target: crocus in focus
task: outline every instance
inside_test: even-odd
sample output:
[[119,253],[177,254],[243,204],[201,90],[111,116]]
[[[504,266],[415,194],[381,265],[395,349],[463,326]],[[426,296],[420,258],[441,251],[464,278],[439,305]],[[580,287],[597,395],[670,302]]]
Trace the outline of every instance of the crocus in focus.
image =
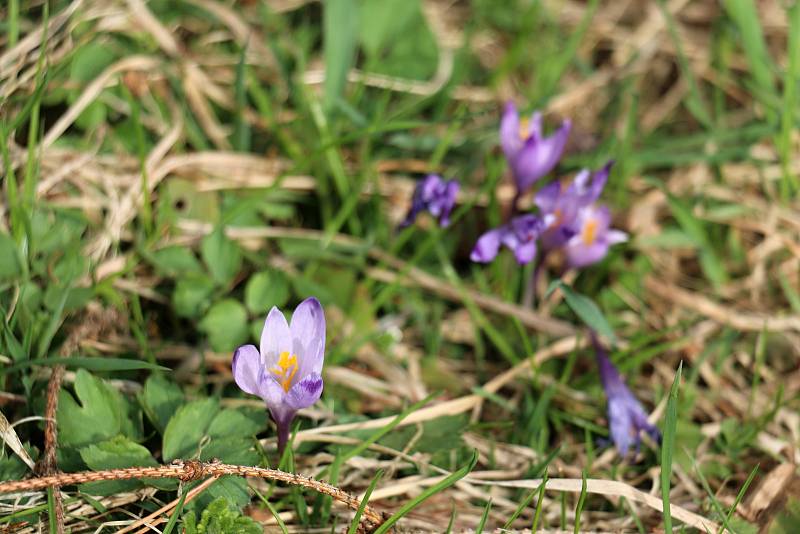
[[504,245],[514,252],[515,257],[520,264],[530,263],[535,258],[537,251],[537,240],[546,224],[539,216],[529,214],[516,217],[506,224],[488,231],[479,238],[472,251],[470,257],[472,261],[482,263],[491,262],[499,252],[500,246]]
[[538,180],[553,170],[562,156],[571,128],[571,123],[568,119],[564,121],[559,129],[549,136],[543,136],[542,121],[541,113],[536,112],[529,118],[521,118],[513,102],[508,102],[505,107],[500,126],[500,140],[503,151],[512,169],[517,189],[517,196],[521,195]]
[[578,231],[575,227],[576,218],[581,208],[588,206],[597,201],[607,181],[612,162],[610,162],[601,169],[593,173],[586,169],[580,171],[569,185],[556,181],[544,187],[537,192],[534,198],[534,202],[544,216],[550,215],[550,223],[543,233],[541,239],[542,247],[546,250],[551,250],[561,247]]
[[625,457],[633,444],[638,449],[640,442],[640,434],[643,430],[656,441],[660,439],[660,433],[657,427],[649,423],[646,413],[642,406],[625,384],[620,374],[598,341],[594,338],[594,345],[600,376],[607,398],[607,411],[611,438],[620,454]]
[[323,388],[323,381],[320,374],[323,365],[326,327],[322,306],[316,298],[308,298],[297,306],[289,324],[279,308],[273,307],[266,318],[260,341],[260,349],[252,345],[241,346],[234,353],[232,364],[233,377],[237,385],[247,393],[259,396],[263,399],[277,427],[278,449],[282,453],[288,440],[290,424],[298,410],[311,406],[320,398]]
[[611,245],[627,241],[627,233],[610,228],[611,216],[610,211],[607,206],[590,205],[579,209],[573,224],[574,234],[564,245],[567,261],[572,267],[580,268],[600,261],[607,253]]
[[455,204],[457,194],[459,190],[459,183],[455,180],[444,180],[439,175],[431,174],[418,182],[414,192],[411,207],[405,219],[401,224],[401,228],[410,225],[422,211],[426,210],[439,219],[440,227],[447,227],[450,222],[450,214]]

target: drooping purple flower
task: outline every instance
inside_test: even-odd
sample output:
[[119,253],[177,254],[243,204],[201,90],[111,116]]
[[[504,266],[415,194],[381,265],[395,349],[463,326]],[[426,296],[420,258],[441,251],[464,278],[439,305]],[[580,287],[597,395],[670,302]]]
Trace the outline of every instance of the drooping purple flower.
[[624,242],[628,239],[627,233],[610,228],[611,216],[610,211],[607,206],[592,205],[579,208],[572,226],[574,233],[564,245],[567,261],[572,267],[580,268],[600,261],[608,252],[611,245]]
[[537,240],[547,223],[539,217],[531,214],[526,214],[514,218],[508,223],[488,231],[479,238],[472,251],[470,257],[472,261],[482,263],[491,262],[499,252],[500,246],[503,245],[512,250],[519,264],[527,264],[535,258],[537,251]]
[[543,136],[542,121],[542,115],[538,112],[533,113],[530,118],[521,118],[513,102],[508,102],[505,107],[500,126],[500,139],[502,148],[512,169],[519,196],[541,178],[552,171],[562,156],[571,128],[571,122],[567,120],[563,121],[561,127],[548,137]]
[[260,341],[260,350],[253,345],[240,346],[234,353],[232,364],[233,377],[237,385],[245,392],[262,397],[277,427],[279,452],[283,451],[288,439],[290,423],[298,410],[311,406],[320,398],[323,388],[321,373],[324,356],[326,328],[324,313],[321,305],[317,299],[312,297],[305,300],[296,307],[289,325],[282,312],[274,306],[266,318]]
[[580,209],[597,201],[606,183],[613,162],[611,160],[601,169],[593,173],[586,169],[580,171],[569,185],[556,181],[544,187],[537,192],[534,198],[534,202],[544,216],[550,215],[550,223],[543,233],[541,239],[542,247],[546,250],[553,250],[563,246],[578,230],[575,226],[576,218]]
[[622,456],[625,457],[633,444],[638,449],[641,439],[640,435],[643,430],[657,442],[660,438],[660,433],[657,427],[649,423],[645,410],[626,385],[622,377],[596,338],[593,335],[594,348],[600,376],[607,398],[607,412],[611,437],[617,449]]
[[425,210],[438,219],[441,227],[447,227],[450,222],[449,218],[456,201],[456,197],[460,187],[456,180],[443,180],[440,175],[430,174],[416,184],[411,207],[405,219],[401,224],[401,228],[412,224],[420,213]]

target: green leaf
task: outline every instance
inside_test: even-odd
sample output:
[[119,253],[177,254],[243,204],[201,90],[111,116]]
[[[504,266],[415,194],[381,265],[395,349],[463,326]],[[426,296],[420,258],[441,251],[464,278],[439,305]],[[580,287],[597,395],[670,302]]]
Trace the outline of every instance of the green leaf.
[[588,326],[605,337],[613,343],[616,343],[616,337],[613,330],[600,309],[589,297],[576,292],[560,280],[555,280],[551,284],[547,292],[548,295],[557,287],[561,289],[564,294],[565,300],[567,304],[580,319]]
[[420,11],[419,0],[364,0],[361,4],[361,12],[359,28],[360,39],[366,53],[374,59],[395,40],[402,39]]
[[189,273],[198,273],[202,272],[202,267],[192,251],[186,247],[176,246],[171,246],[156,251],[149,256],[149,261],[163,274],[168,276],[175,277]]
[[[80,456],[90,469],[95,470],[114,469],[132,467],[155,467],[159,465],[146,448],[123,436],[118,436],[109,440],[89,445],[80,449]],[[108,495],[133,490],[142,486],[146,483],[153,483],[166,489],[173,487],[174,483],[164,484],[165,480],[120,480],[118,481],[96,482],[81,485],[81,490],[92,495]]]
[[359,3],[355,0],[329,0],[323,4],[323,40],[325,71],[324,91],[325,103],[328,108],[342,96],[345,87],[347,75],[354,62],[355,58],[358,31],[359,9]]
[[238,273],[240,269],[242,261],[241,251],[236,243],[228,239],[221,227],[217,227],[213,232],[203,238],[201,245],[201,252],[202,258],[213,278],[219,285],[228,285]]
[[233,409],[224,409],[215,416],[208,429],[207,435],[212,438],[226,438],[230,437],[249,438],[256,434],[265,427],[266,419],[262,425],[238,411]]
[[21,275],[21,265],[19,259],[18,250],[16,244],[12,238],[6,234],[0,232],[0,280],[5,279],[11,279]]
[[0,368],[0,376],[36,365],[47,366],[63,365],[69,368],[78,368],[83,370],[107,372],[112,371],[147,370],[156,371],[170,371],[169,368],[154,364],[146,361],[127,359],[98,357],[94,358],[90,357],[70,357],[68,358],[59,357],[55,358],[41,358],[28,360],[6,367]]
[[214,281],[205,274],[191,274],[178,279],[174,290],[172,294],[172,303],[176,314],[182,317],[189,318],[195,318],[201,315],[208,308],[215,286]]
[[172,416],[176,411],[184,402],[184,397],[180,388],[161,374],[153,374],[146,381],[139,397],[141,403],[147,416],[162,435],[164,434],[167,424]]
[[199,324],[199,328],[208,335],[209,341],[213,349],[218,352],[230,352],[247,341],[249,336],[249,330],[247,320],[247,313],[245,309],[238,301],[231,299],[225,299],[213,305],[209,311]]
[[670,499],[671,477],[676,433],[678,418],[678,396],[682,371],[682,361],[677,370],[668,398],[666,411],[661,453],[661,488],[663,507],[663,513],[665,532],[672,532],[672,519],[670,509]]
[[163,438],[162,453],[163,461],[170,461],[178,458],[187,459],[198,457],[202,440],[205,436],[210,425],[219,411],[218,401],[213,398],[207,398],[188,403],[177,410],[166,426]]
[[264,314],[274,306],[281,308],[288,302],[290,295],[290,288],[288,279],[282,272],[274,270],[256,272],[249,280],[245,289],[245,305],[250,312],[256,314]]
[[[232,508],[229,500],[224,497],[220,497],[210,502],[202,514],[198,524],[193,513],[188,515],[185,521],[185,525],[187,534],[197,533],[218,534],[262,534],[263,527],[248,517],[242,515],[239,511]],[[215,493],[220,492],[218,487]]]
[[86,370],[80,368],[76,374],[75,389],[80,405],[71,394],[63,390],[59,394],[59,401],[57,415],[59,444],[78,447],[109,439],[120,434],[132,437],[136,434],[133,423],[129,417],[129,405],[120,393],[100,379],[93,376]]

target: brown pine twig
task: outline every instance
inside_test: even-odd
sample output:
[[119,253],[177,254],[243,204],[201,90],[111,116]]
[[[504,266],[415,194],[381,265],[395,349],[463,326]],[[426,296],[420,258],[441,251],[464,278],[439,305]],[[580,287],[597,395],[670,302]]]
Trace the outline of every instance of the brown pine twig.
[[[62,473],[25,480],[0,482],[0,493],[11,493],[42,490],[48,488],[102,481],[138,479],[143,478],[177,478],[184,482],[196,481],[208,477],[218,477],[230,475],[271,480],[308,488],[328,496],[354,510],[358,509],[360,505],[359,499],[331,484],[300,475],[286,472],[275,469],[225,464],[216,461],[204,462],[195,460],[177,461],[171,464],[154,467],[140,467],[71,473]],[[361,518],[375,528],[384,522],[384,516],[366,505]]]

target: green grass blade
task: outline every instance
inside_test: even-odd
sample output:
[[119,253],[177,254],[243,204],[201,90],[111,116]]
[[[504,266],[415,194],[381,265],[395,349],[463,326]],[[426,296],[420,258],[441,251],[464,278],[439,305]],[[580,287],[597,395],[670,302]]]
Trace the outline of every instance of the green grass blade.
[[537,490],[537,503],[536,508],[532,522],[531,532],[537,532],[538,527],[543,509],[543,499],[548,479],[547,473],[545,473],[542,479],[542,481]]
[[265,505],[275,519],[279,529],[284,534],[289,534],[287,527],[285,523],[277,511],[274,507],[264,495],[255,488],[251,488]]
[[177,524],[178,519],[183,509],[186,496],[189,493],[184,491],[181,495],[179,501],[176,506],[167,524],[161,534],[171,534],[171,533]]
[[487,502],[484,508],[480,521],[475,530],[475,534],[482,534],[483,530],[484,529],[492,506],[492,502],[491,497]]
[[356,534],[360,521],[360,519],[372,493],[377,484],[385,472],[380,468],[373,478],[362,499],[346,534]]
[[413,499],[407,502],[396,512],[380,526],[374,532],[374,534],[386,534],[401,518],[432,496],[442,491],[451,486],[464,477],[473,470],[478,460],[478,455],[477,451],[473,451],[472,457],[468,463],[460,469],[445,478],[438,483],[430,487]]
[[358,31],[358,16],[359,6],[356,0],[329,0],[323,4],[323,41],[325,68],[324,95],[326,108],[330,110],[332,106],[343,94],[347,79],[347,75],[355,59]]
[[670,509],[670,495],[672,467],[677,425],[678,413],[678,396],[682,370],[682,361],[677,370],[676,375],[670,390],[667,404],[661,454],[661,488],[663,507],[663,516],[665,532],[669,533],[672,532],[672,519]]
[[582,511],[584,507],[586,499],[587,493],[587,476],[585,468],[582,472],[582,481],[581,490],[576,508],[575,515],[574,534],[580,534],[580,528]]
[[742,47],[747,59],[755,83],[764,93],[775,94],[775,88],[773,74],[774,66],[767,48],[756,4],[753,0],[724,0],[723,5],[739,30],[742,41]]
[[794,114],[797,107],[797,83],[800,76],[800,2],[795,2],[788,10],[789,25],[788,38],[788,63],[783,82],[783,104],[781,112],[781,131],[778,145],[781,159],[782,173],[781,192],[784,200],[788,200],[792,194],[800,189],[797,176],[792,172],[790,166],[793,155],[791,137],[795,124]]
[[530,504],[537,493],[537,489],[533,489],[517,507],[514,512],[511,516],[502,527],[504,529],[509,529],[513,523]]

